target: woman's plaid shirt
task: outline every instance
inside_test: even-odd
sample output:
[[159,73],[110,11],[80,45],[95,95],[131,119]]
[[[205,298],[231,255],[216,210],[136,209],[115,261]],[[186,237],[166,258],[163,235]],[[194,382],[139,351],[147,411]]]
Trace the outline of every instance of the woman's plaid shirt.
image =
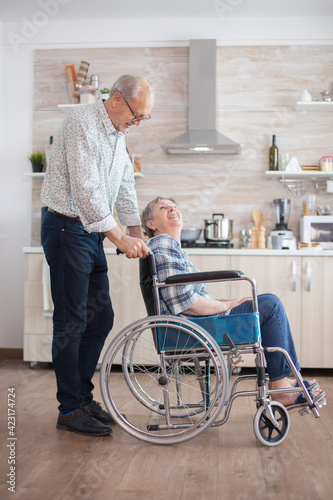
[[[166,234],[162,234],[154,237],[149,240],[148,245],[155,256],[158,281],[163,283],[167,277],[178,274],[198,272],[198,269],[193,266],[186,252],[182,250],[178,242],[170,236]],[[180,285],[160,288],[161,306],[161,313],[166,314],[179,315],[192,306],[198,299],[201,295],[207,298],[213,298],[205,289],[205,284],[200,284]]]

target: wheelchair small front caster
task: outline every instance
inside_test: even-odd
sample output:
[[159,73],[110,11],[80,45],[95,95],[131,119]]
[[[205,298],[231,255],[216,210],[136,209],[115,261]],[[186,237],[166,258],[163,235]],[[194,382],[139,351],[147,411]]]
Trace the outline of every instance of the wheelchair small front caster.
[[289,414],[285,407],[279,402],[272,401],[270,404],[271,411],[276,423],[273,422],[268,407],[263,405],[259,407],[255,415],[253,426],[255,435],[259,442],[266,446],[276,446],[282,442],[286,437],[288,433],[290,425]]

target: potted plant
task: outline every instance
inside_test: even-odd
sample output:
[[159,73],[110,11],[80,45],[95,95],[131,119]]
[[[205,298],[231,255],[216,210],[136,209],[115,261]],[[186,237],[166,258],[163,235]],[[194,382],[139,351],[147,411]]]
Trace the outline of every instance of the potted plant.
[[100,90],[101,96],[103,101],[107,99],[108,99],[109,95],[110,89],[105,87],[106,88],[104,88]]
[[42,172],[43,170],[43,163],[44,155],[42,152],[38,151],[37,151],[33,153],[28,157],[32,165],[33,172]]

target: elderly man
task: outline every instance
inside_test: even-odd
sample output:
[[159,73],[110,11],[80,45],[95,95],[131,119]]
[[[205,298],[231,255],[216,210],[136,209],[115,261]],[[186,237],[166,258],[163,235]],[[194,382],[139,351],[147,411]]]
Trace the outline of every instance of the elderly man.
[[[110,425],[114,423],[108,413],[94,400],[92,379],[105,339],[113,325],[113,311],[109,293],[106,259],[103,248],[103,240],[106,236],[129,258],[146,257],[148,250],[144,242],[134,184],[133,168],[126,150],[125,135],[133,126],[140,126],[141,122],[149,119],[154,102],[154,93],[151,85],[145,78],[123,75],[114,84],[106,101],[77,107],[65,119],[56,137],[42,189],[41,198],[48,208],[42,227],[42,245],[50,268],[52,297],[54,304],[52,354],[57,383],[57,397],[59,404],[58,428],[86,435],[103,436],[111,433]],[[115,205],[121,225],[128,226],[129,235],[124,234],[112,215]]]
[[[187,254],[181,247],[180,235],[183,224],[182,216],[173,199],[158,197],[147,205],[142,214],[142,223],[145,230],[150,239],[148,245],[155,256],[158,279],[161,282],[171,275],[198,271],[190,261]],[[238,314],[252,312],[251,296],[239,299],[223,300],[214,300],[206,290],[204,284],[191,284],[160,289],[161,297],[161,310],[162,314],[194,316],[208,316],[220,314]],[[298,370],[299,365],[288,320],[282,302],[273,294],[263,294],[258,296],[262,341],[263,347],[283,347],[289,354]],[[281,352],[266,353],[267,366],[271,389],[288,388],[296,385],[296,381],[288,378],[292,373],[287,362]],[[296,397],[291,393],[282,393],[274,399],[285,405],[289,411],[296,411],[308,404],[301,391]],[[305,381],[315,400],[322,399],[325,394],[318,386],[317,380]]]

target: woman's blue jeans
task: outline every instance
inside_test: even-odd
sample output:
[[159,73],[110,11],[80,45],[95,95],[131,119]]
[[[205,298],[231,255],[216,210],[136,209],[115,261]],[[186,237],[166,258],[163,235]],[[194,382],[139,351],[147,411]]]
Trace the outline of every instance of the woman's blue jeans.
[[57,398],[60,404],[59,412],[68,413],[78,408],[83,403],[88,404],[93,400],[92,391],[94,387],[92,380],[97,363],[106,338],[113,325],[113,311],[110,297],[106,258],[103,247],[104,236],[99,233],[87,233],[79,221],[46,211],[43,221],[41,236],[44,252],[50,268],[51,292],[54,305],[53,327],[52,359],[57,381]]
[[[259,313],[262,341],[263,347],[280,347],[286,350],[289,354],[298,371],[300,369],[288,319],[283,305],[279,298],[272,294],[262,294],[258,296]],[[265,354],[267,365],[268,374],[271,381],[276,381],[293,374],[284,356],[278,352]],[[237,314],[253,312],[252,301],[248,301],[232,309],[229,314]]]

